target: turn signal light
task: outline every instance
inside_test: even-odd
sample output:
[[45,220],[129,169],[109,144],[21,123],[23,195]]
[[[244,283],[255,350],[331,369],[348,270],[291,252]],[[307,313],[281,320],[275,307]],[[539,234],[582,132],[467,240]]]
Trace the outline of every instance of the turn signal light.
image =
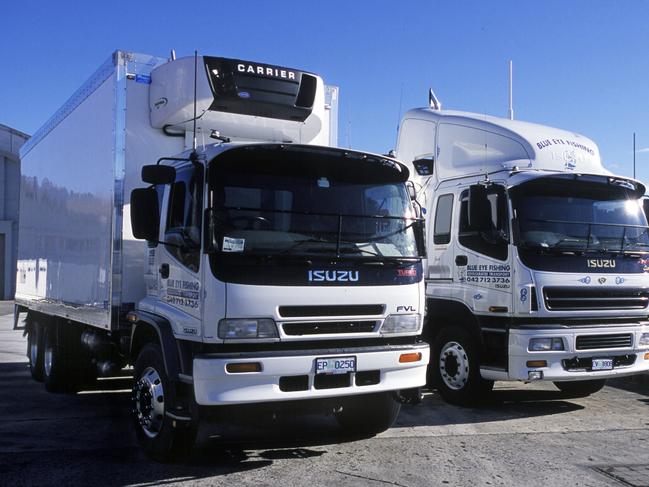
[[416,352],[418,353],[411,353],[401,354],[399,360],[400,363],[407,363],[416,362],[420,361],[422,357],[422,353]]
[[526,361],[528,362],[526,363],[527,367],[547,367],[547,361],[543,360],[534,360],[530,361]]
[[645,360],[649,360],[649,353],[645,353],[644,358]]
[[259,372],[262,370],[261,363],[255,362],[249,363],[231,363],[226,365],[226,371],[230,373],[242,373]]
[[504,306],[490,306],[489,309],[490,312],[497,313],[507,313],[508,311],[508,307]]

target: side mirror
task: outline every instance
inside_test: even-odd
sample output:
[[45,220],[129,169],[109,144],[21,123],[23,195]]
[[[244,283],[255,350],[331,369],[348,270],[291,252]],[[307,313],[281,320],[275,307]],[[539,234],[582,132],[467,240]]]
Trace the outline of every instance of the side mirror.
[[644,213],[648,221],[649,219],[649,198],[645,198],[642,201]]
[[142,167],[141,177],[144,182],[154,185],[160,185],[173,183],[175,181],[176,173],[175,168],[168,166],[155,164],[157,165],[146,165]]
[[413,182],[411,181],[406,181],[406,186],[409,196],[412,201],[416,201],[417,194],[416,189]]
[[432,175],[434,170],[434,157],[426,157],[424,158],[414,159],[412,163],[415,169],[415,170],[419,176],[425,176]]
[[158,192],[153,188],[141,188],[132,190],[130,201],[131,224],[133,235],[138,239],[144,239],[150,241],[158,241],[159,233],[159,213]]
[[487,196],[488,195],[486,186],[480,185],[473,185],[469,187],[468,212],[468,225],[471,231],[488,232],[492,229],[491,205]]

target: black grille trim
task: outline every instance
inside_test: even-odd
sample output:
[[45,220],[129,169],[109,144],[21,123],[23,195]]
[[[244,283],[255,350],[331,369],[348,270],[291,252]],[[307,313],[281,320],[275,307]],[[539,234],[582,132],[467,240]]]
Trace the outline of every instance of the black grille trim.
[[291,336],[315,335],[334,334],[369,333],[374,332],[380,322],[376,321],[334,321],[332,322],[317,322],[295,323],[284,323],[282,326],[285,334]]
[[[562,360],[562,365],[565,370],[577,372],[584,371],[592,371],[592,361],[594,357],[574,357],[576,358]],[[613,356],[613,368],[626,367],[632,366],[636,360],[636,355],[630,354],[629,355]]]
[[586,288],[549,287],[543,289],[544,298],[547,309],[552,311],[559,310],[612,310],[645,309],[649,303],[649,288]]
[[604,335],[585,335],[577,336],[576,341],[576,349],[579,350],[600,349],[617,348],[627,348],[632,346],[632,334],[606,334]]
[[309,306],[280,306],[278,311],[281,317],[288,317],[343,316],[383,315],[386,306],[379,304],[371,304],[369,305],[331,305]]

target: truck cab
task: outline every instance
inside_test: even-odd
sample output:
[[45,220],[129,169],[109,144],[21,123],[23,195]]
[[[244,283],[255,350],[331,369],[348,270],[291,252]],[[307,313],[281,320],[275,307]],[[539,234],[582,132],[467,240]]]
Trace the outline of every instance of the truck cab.
[[425,335],[432,345],[430,377],[447,401],[464,404],[481,400],[496,380],[553,381],[560,390],[575,397],[599,391],[607,378],[649,371],[649,329],[647,320],[649,296],[647,221],[641,199],[645,189],[641,182],[612,174],[603,168],[596,144],[584,136],[550,127],[469,113],[427,108],[408,111],[401,123],[396,155],[413,170],[414,180],[426,211],[427,231],[426,293],[427,307]]

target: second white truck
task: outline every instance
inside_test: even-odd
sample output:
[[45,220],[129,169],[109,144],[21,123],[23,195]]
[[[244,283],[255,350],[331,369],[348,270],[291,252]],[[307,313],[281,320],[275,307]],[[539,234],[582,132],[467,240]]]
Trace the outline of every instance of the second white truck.
[[471,113],[443,110],[435,102],[431,108],[409,110],[401,121],[395,156],[411,168],[424,207],[427,211],[426,319],[425,336],[431,344],[430,380],[448,401],[461,404],[473,403],[483,397],[496,380],[553,381],[559,389],[575,397],[599,391],[607,379],[649,370],[649,235],[641,198],[646,188],[639,181],[609,173],[602,165],[597,145],[582,135],[551,127]]

